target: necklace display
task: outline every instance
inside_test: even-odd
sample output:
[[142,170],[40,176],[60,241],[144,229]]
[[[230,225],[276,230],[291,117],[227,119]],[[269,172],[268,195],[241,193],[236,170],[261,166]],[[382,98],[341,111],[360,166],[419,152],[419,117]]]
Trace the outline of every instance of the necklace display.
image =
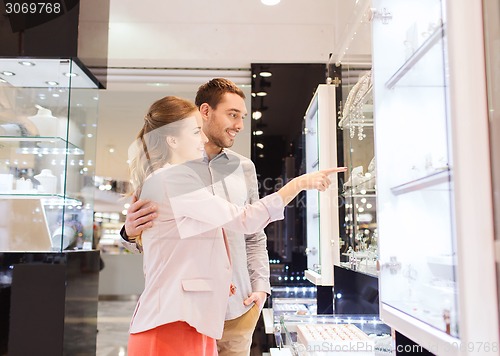
[[371,92],[372,90],[372,74],[371,70],[362,76],[350,91],[341,113],[341,118],[338,125],[341,129],[349,128],[350,137],[354,138],[356,134],[356,127],[357,129],[357,134],[358,140],[362,140],[367,136],[364,132],[364,126],[367,124],[363,106],[372,100]]

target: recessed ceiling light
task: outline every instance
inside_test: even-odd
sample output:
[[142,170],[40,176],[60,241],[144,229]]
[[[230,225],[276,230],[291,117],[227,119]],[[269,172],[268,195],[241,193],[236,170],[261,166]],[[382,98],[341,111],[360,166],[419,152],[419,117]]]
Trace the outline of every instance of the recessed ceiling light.
[[147,83],[148,86],[160,87],[169,86],[169,84],[168,83],[164,83],[155,82],[151,83]]
[[257,92],[256,95],[260,97],[262,97],[267,96],[267,92],[266,92],[260,91],[262,92]]
[[7,83],[7,81],[1,78],[0,79],[0,83]]
[[55,81],[46,81],[45,83],[48,85],[52,86],[56,86],[60,84],[59,83]]
[[14,76],[15,74],[15,73],[8,71],[2,71],[0,74],[2,74],[6,76]]
[[281,1],[279,0],[261,0],[261,2],[265,5],[272,6],[276,5]]
[[65,76],[70,77],[74,77],[78,76],[78,74],[70,72],[66,72],[68,73],[63,73]]
[[261,130],[256,130],[258,131],[254,131],[253,134],[257,136],[259,136],[263,134],[263,131]]
[[263,147],[265,146],[261,143],[257,143],[256,146],[261,149],[265,148]]
[[18,63],[24,66],[35,66],[35,63],[27,61],[22,61],[18,62]]
[[258,111],[254,111],[252,114],[252,118],[255,120],[257,120],[261,118],[262,116],[262,112]]
[[267,71],[263,71],[258,74],[262,77],[271,77],[272,75],[272,73]]

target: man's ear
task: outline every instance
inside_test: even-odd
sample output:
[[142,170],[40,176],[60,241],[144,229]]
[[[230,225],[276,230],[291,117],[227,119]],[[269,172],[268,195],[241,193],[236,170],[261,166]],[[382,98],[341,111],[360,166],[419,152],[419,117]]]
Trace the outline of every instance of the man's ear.
[[171,136],[167,136],[166,139],[167,144],[171,147],[169,148],[175,148],[177,147],[177,143],[175,137]]
[[210,110],[211,109],[209,104],[208,103],[204,103],[200,105],[199,109],[202,119],[206,121],[208,119],[208,115]]

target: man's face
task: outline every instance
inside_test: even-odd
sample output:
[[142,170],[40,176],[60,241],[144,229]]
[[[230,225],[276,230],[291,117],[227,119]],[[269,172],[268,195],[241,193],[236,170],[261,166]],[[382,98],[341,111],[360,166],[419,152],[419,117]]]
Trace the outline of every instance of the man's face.
[[247,111],[244,99],[238,95],[233,93],[225,93],[216,108],[208,107],[207,118],[204,122],[203,126],[203,130],[210,142],[221,148],[228,148],[233,146],[235,137],[237,136],[238,132],[244,128],[243,119],[247,115]]

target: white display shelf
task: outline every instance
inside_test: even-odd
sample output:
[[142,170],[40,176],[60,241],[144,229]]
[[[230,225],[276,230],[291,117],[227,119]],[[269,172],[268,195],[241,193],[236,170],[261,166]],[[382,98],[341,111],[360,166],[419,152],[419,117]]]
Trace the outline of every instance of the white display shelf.
[[388,89],[392,89],[423,57],[441,40],[444,35],[444,27],[441,23],[427,39],[406,61],[394,74],[385,84]]
[[416,191],[423,189],[429,188],[447,182],[451,180],[451,172],[449,169],[445,169],[411,181],[402,184],[391,188],[392,194],[399,195]]
[[0,199],[15,200],[37,199],[41,200],[42,204],[47,205],[52,205],[77,206],[81,206],[82,202],[77,199],[69,198],[59,194],[53,194],[31,193],[0,193]]

